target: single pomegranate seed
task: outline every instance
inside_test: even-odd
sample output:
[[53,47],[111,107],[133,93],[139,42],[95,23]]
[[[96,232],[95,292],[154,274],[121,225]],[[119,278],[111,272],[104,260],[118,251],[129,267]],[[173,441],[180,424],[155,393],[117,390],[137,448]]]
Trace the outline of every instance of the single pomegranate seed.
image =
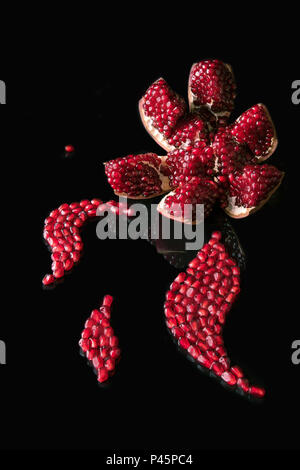
[[43,279],[43,283],[45,286],[53,284],[53,283],[55,280],[54,276],[51,274],[47,274],[49,275],[45,275]]
[[254,396],[260,398],[264,397],[265,393],[265,391],[264,389],[259,387],[251,386],[249,389],[249,394]]
[[103,300],[103,306],[110,307],[113,301],[113,297],[109,295],[106,295]]
[[221,376],[222,379],[228,384],[232,386],[236,384],[237,383],[237,379],[236,379],[235,375],[228,371],[225,371]]
[[65,151],[68,153],[74,152],[75,149],[73,145],[66,145],[65,147]]
[[109,376],[108,371],[104,368],[100,368],[98,371],[98,380],[101,384],[102,383],[108,380]]

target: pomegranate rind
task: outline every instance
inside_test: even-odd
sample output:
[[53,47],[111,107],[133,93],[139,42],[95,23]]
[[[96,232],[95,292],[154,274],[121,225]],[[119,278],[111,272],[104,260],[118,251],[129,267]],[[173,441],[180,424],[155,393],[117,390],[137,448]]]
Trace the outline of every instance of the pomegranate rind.
[[[192,76],[194,72],[194,68],[198,65],[198,62],[192,64],[190,71],[188,82],[188,100],[190,112],[196,112],[204,108],[204,109],[208,109],[210,111],[218,118],[224,117],[227,118],[230,116],[232,111],[224,110],[225,111],[216,112],[212,111],[211,108],[212,107],[214,103],[213,102],[209,104],[198,106],[194,104],[196,96],[193,94],[191,85],[192,81]],[[228,69],[232,76],[233,81],[235,84],[235,78],[232,67],[231,65],[223,62],[224,66]],[[235,92],[233,99],[237,96]]]
[[240,206],[236,206],[235,203],[235,197],[228,197],[228,204],[226,208],[224,208],[225,213],[232,218],[238,219],[247,217],[248,216],[256,212],[262,208],[268,201],[271,197],[277,190],[281,184],[285,174],[286,173],[282,172],[282,175],[280,180],[278,184],[269,192],[267,197],[263,200],[256,206],[247,208],[248,207]]
[[[278,141],[276,129],[273,121],[267,107],[263,103],[259,103],[256,105],[262,108],[263,108],[265,114],[273,130],[273,135],[272,139],[271,144],[268,149],[266,154],[264,155],[257,156],[253,153],[254,157],[257,161],[258,162],[262,162],[268,159],[275,151],[278,145]],[[243,115],[253,108],[251,107],[240,116],[239,116],[235,122],[232,126],[233,129],[240,121]],[[234,134],[233,137],[235,138]]]

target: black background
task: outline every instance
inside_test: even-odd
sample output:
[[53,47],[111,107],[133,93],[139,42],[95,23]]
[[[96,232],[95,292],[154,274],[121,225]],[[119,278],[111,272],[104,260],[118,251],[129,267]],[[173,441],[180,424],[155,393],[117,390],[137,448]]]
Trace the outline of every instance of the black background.
[[[139,31],[129,44],[122,35],[116,44],[112,42],[115,32],[99,38],[100,48],[94,52],[86,48],[84,59],[65,46],[60,54],[49,47],[33,57],[19,55],[18,67],[0,78],[6,80],[8,105],[0,110],[8,146],[3,163],[10,165],[2,171],[6,219],[2,252],[9,257],[8,267],[3,269],[5,280],[0,336],[7,344],[7,366],[1,366],[1,449],[99,449],[109,453],[130,449],[145,450],[150,449],[179,451],[213,449],[290,449],[299,446],[299,369],[291,361],[291,343],[300,337],[297,284],[298,248],[296,196],[298,184],[297,176],[299,108],[291,103],[291,83],[300,77],[295,38],[285,36],[285,41],[280,49],[275,45],[282,43],[278,29],[262,40],[254,26],[252,31],[258,42],[226,41],[226,35],[196,34],[191,46],[187,40],[179,46],[169,34],[155,34],[142,46]],[[233,65],[238,87],[238,95],[232,119],[257,102],[266,103],[276,124],[280,146],[269,162],[286,172],[284,183],[270,203],[257,214],[232,223],[248,256],[247,269],[240,298],[227,320],[225,338],[232,359],[244,368],[249,377],[258,379],[268,390],[263,404],[256,405],[222,388],[217,382],[202,374],[176,350],[165,327],[162,308],[165,292],[177,273],[146,241],[100,241],[95,236],[95,224],[87,225],[83,232],[85,251],[82,260],[62,284],[49,291],[42,290],[41,279],[50,269],[50,255],[42,239],[43,221],[50,211],[62,203],[96,197],[106,200],[114,196],[106,182],[101,162],[130,153],[150,151],[163,153],[143,128],[138,116],[137,102],[152,81],[162,75],[177,92],[186,97],[188,72],[193,62],[213,56]],[[115,296],[112,324],[122,346],[122,359],[108,389],[98,388],[95,376],[79,353],[78,342],[84,321],[107,292]],[[64,146],[70,143],[76,147],[76,153],[67,159],[64,154]]]

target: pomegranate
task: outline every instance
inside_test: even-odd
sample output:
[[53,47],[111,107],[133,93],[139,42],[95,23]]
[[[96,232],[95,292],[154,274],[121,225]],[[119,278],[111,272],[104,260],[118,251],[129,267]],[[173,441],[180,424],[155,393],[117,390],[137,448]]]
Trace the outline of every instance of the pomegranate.
[[[218,195],[217,184],[207,178],[193,177],[186,183],[184,183],[179,186],[172,192],[165,196],[160,202],[157,209],[161,214],[177,221],[189,224],[194,224],[202,222],[204,217],[208,216],[212,210]],[[196,204],[204,204],[204,213],[196,213]],[[190,204],[190,208],[186,206]]]
[[236,94],[236,85],[232,70],[230,65],[224,63],[219,60],[206,60],[193,64],[190,72],[188,88],[189,103],[191,111],[196,111],[203,108],[209,108],[217,117],[228,117],[232,112],[234,105],[234,101]]
[[259,397],[263,397],[265,393],[264,389],[249,384],[240,367],[231,365],[224,344],[222,333],[226,317],[237,297],[240,291],[240,271],[235,262],[230,258],[221,242],[221,232],[214,232],[209,242],[203,246],[194,259],[190,262],[186,271],[178,274],[167,293],[164,308],[167,326],[181,348],[199,364],[233,388],[237,388],[244,393]]
[[85,323],[85,327],[81,334],[81,338],[79,342],[80,348],[92,365],[97,373],[99,383],[106,382],[114,372],[116,365],[119,360],[121,351],[120,351],[118,338],[114,335],[114,331],[110,325],[111,307],[114,298],[109,295],[106,295],[103,300],[101,307],[92,311],[90,316]]
[[247,216],[251,213],[260,209],[268,200],[280,185],[284,175],[285,174],[273,166],[264,164],[262,165],[247,165],[241,170],[237,170],[229,175],[229,179],[230,183],[227,206],[224,211],[233,218],[239,218]]
[[275,127],[266,106],[262,104],[257,104],[242,114],[233,125],[231,131],[236,141],[240,144],[246,144],[254,155],[258,161],[263,161],[270,157],[276,149],[278,142]]
[[[164,79],[160,78],[150,86],[139,103],[140,114],[145,127],[157,143],[168,151],[168,155],[159,157],[155,154],[133,155],[108,162],[105,169],[109,182],[117,195],[140,199],[161,195],[168,191],[175,190],[169,199],[165,197],[159,206],[161,212],[167,216],[175,217],[164,202],[169,202],[181,192],[181,198],[185,198],[178,186],[186,185],[192,177],[210,178],[216,182],[214,201],[219,200],[220,206],[232,217],[245,217],[261,208],[282,181],[283,173],[273,167],[267,172],[267,166],[260,172],[255,165],[266,159],[275,151],[277,144],[276,132],[267,108],[261,104],[257,104],[244,113],[232,124],[227,125],[227,120],[233,108],[236,91],[235,80],[230,66],[218,60],[206,60],[192,65],[189,81],[189,102],[191,111],[189,114],[183,99],[171,89]],[[259,178],[258,184],[251,184],[251,190],[245,186],[251,166],[253,166],[253,179]],[[212,200],[198,200],[202,192],[198,191],[196,197],[188,196],[189,200],[194,200],[198,203],[212,204]],[[191,191],[197,191],[193,182]],[[251,198],[245,195],[251,191]],[[210,213],[210,207],[205,213]]]

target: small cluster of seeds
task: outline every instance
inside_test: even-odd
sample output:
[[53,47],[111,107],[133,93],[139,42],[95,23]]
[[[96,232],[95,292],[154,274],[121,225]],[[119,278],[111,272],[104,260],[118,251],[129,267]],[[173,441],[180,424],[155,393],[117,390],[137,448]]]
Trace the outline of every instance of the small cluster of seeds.
[[246,165],[242,171],[237,171],[229,175],[230,187],[230,196],[235,198],[235,205],[249,208],[258,206],[280,182],[283,174],[274,166],[263,164],[265,165]]
[[80,229],[87,220],[96,216],[97,207],[102,203],[98,198],[90,200],[83,200],[80,202],[75,202],[70,204],[64,203],[57,209],[53,210],[45,220],[43,235],[45,240],[51,249],[52,269],[52,274],[47,274],[43,279],[43,284],[47,286],[54,283],[58,279],[62,278],[66,271],[70,271],[74,265],[79,261],[83,249],[83,245],[80,233]]
[[130,155],[107,162],[105,166],[105,171],[109,183],[117,194],[125,194],[130,197],[142,196],[147,197],[153,194],[160,194],[162,181],[159,176],[158,170],[160,166],[161,160],[156,154],[148,153],[149,154],[135,155]]
[[152,124],[157,130],[167,138],[170,137],[178,121],[186,112],[186,106],[184,100],[176,94],[171,89],[164,79],[160,78],[150,86],[144,96],[143,108],[144,110],[145,116],[151,118]]
[[235,262],[228,256],[222,243],[220,243],[221,232],[214,232],[208,244],[204,245],[195,258],[190,262],[186,272],[181,272],[175,279],[166,295],[166,301],[164,307],[167,326],[182,348],[196,361],[202,366],[210,370],[230,386],[239,388],[244,392],[259,397],[263,397],[265,393],[264,389],[250,385],[239,366],[231,366],[224,344],[222,333],[226,317],[240,291],[240,272]]
[[190,79],[190,85],[193,96],[193,104],[195,107],[208,106],[214,113],[225,112],[229,114],[233,110],[236,93],[236,84],[231,70],[222,62],[218,60],[205,60],[194,65],[191,70]]
[[99,309],[94,309],[87,320],[79,342],[81,349],[93,366],[97,373],[99,383],[107,381],[110,376],[114,373],[116,364],[119,359],[121,351],[119,347],[119,342],[117,336],[114,335],[114,331],[110,325],[111,307],[114,298],[109,295],[106,295],[103,300],[102,305]]
[[258,158],[263,158],[269,153],[272,148],[274,137],[274,127],[264,106],[260,104],[257,104],[242,114],[235,123],[232,128],[232,134],[238,143],[247,144],[253,153]]

